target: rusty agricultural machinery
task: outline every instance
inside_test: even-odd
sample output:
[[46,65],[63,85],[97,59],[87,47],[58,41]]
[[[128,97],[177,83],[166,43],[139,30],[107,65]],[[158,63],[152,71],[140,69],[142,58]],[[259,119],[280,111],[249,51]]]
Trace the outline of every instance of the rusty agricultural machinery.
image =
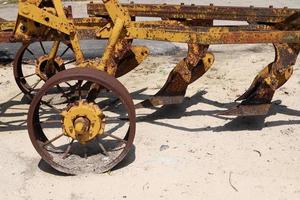
[[[44,160],[57,170],[72,174],[91,172],[101,173],[110,170],[124,158],[132,145],[135,134],[135,109],[182,102],[188,86],[207,72],[214,62],[214,55],[208,51],[209,45],[224,44],[273,43],[276,52],[274,61],[264,68],[257,76],[250,87],[237,101],[241,101],[240,105],[221,114],[226,115],[250,116],[267,114],[273,96],[276,90],[288,81],[293,72],[293,68],[300,50],[300,9],[281,8],[231,7],[186,5],[148,4],[121,4],[116,0],[104,0],[100,3],[89,3],[87,7],[89,18],[72,18],[72,8],[63,8],[61,0],[20,0],[17,20],[14,22],[1,20],[0,42],[20,42],[24,44],[17,53],[13,65],[16,82],[23,93],[32,99],[27,120],[30,138],[34,147]],[[125,87],[116,79],[137,67],[149,54],[148,47],[131,45],[134,39],[188,43],[188,53],[171,72],[164,86],[152,97],[135,105]],[[79,41],[85,39],[95,39],[108,40],[101,59],[85,59]],[[247,22],[249,25],[221,26],[214,25],[214,20],[230,20]],[[45,51],[44,42],[52,43],[50,49]],[[157,20],[137,21],[138,17],[148,18]],[[68,64],[73,62],[77,65],[70,70]],[[72,55],[73,59],[63,57],[67,53]],[[34,53],[39,44],[39,56]],[[37,78],[37,82],[29,82],[32,77]],[[31,58],[25,57],[27,53]],[[30,47],[35,44],[35,48]]]

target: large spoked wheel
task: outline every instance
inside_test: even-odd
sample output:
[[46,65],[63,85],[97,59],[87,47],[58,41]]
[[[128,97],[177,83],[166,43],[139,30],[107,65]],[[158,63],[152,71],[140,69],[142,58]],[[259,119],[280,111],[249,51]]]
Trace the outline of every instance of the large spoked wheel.
[[133,102],[127,90],[118,80],[104,72],[88,68],[75,68],[60,72],[55,75],[46,82],[34,97],[30,106],[27,123],[30,138],[33,145],[37,151],[46,162],[59,171],[70,174],[88,173],[92,172],[97,173],[102,173],[111,169],[124,159],[131,147],[135,136],[135,111]]
[[16,83],[22,92],[26,95],[31,97],[39,90],[46,80],[58,72],[73,67],[74,62],[76,61],[74,55],[71,45],[66,43],[61,42],[58,49],[57,54],[52,65],[46,69],[46,66],[49,60],[49,53],[51,49],[53,42],[49,41],[48,42],[42,41],[38,42],[28,43],[23,44],[16,54],[13,64],[13,71]]

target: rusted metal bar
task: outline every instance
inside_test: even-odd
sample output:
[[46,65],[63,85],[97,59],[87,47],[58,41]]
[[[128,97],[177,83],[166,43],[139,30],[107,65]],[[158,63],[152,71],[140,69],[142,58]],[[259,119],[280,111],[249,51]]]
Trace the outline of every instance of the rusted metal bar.
[[87,18],[74,18],[73,21],[76,27],[76,29],[81,40],[82,39],[96,39],[97,37],[97,35],[96,34],[101,27],[105,27],[105,26],[108,22],[108,20],[104,18],[94,17],[95,18],[91,17]]
[[[122,6],[128,10],[131,16],[152,17],[168,18],[179,19],[202,19],[225,20],[233,20],[253,22],[279,23],[283,21],[288,17],[300,11],[300,9],[274,8],[271,6],[268,8],[252,7],[234,7],[216,6],[212,5],[208,6],[184,5],[151,4],[122,4]],[[108,12],[106,11],[105,6],[101,3],[88,3],[87,6],[88,15],[93,16],[108,16]]]
[[232,31],[228,29],[220,27],[215,27],[209,28],[205,31],[189,30],[180,30],[172,28],[164,27],[166,28],[151,28],[143,27],[140,23],[138,28],[133,26],[128,28],[127,30],[130,36],[130,37],[138,39],[155,40],[175,42],[188,43],[213,44],[226,44],[265,43],[300,43],[300,31],[280,31],[276,30],[268,31]]
[[[104,27],[108,22],[108,20],[104,18],[94,17],[96,18],[90,17],[88,18],[74,18],[73,20],[79,35],[80,39],[94,39],[98,38],[99,39],[96,34],[98,31],[99,27]],[[13,32],[15,25],[15,21],[8,21],[2,20],[4,21],[0,21],[0,42],[21,42],[21,40],[19,39],[13,38]],[[32,38],[32,41],[38,40],[36,41],[45,40],[47,39],[45,38],[41,38],[35,37],[37,38]]]
[[13,35],[12,34],[14,33],[10,32],[0,32],[0,42],[12,42],[12,37]]
[[12,31],[14,29],[15,23],[14,21],[7,21],[2,19],[0,22],[0,31]]
[[15,24],[15,22],[13,21],[8,21],[4,19],[0,18],[0,42],[12,42],[13,40],[12,41],[13,35],[13,31]]

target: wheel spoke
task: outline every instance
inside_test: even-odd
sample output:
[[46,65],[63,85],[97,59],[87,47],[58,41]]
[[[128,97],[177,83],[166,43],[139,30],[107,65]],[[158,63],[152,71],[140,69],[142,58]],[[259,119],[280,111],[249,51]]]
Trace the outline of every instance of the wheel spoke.
[[87,101],[90,102],[94,102],[98,96],[100,90],[100,86],[94,83],[90,85],[90,88],[86,96]]
[[109,155],[103,144],[102,145],[101,140],[97,135],[97,143],[99,146],[101,150],[105,156],[109,156]]
[[70,102],[70,100],[68,96],[65,92],[59,85],[60,84],[56,85],[58,89],[63,95],[63,97],[66,97],[68,102]]
[[26,50],[28,52],[35,58],[36,61],[37,59],[34,53],[27,47]]
[[119,98],[117,98],[115,99],[108,104],[110,105],[106,105],[103,109],[100,110],[105,111],[112,106],[114,106],[119,102],[120,102]]
[[67,82],[63,82],[66,84],[70,87],[74,87],[72,85]]
[[81,92],[81,86],[83,81],[82,80],[78,80],[77,86],[78,84],[77,88],[78,86],[78,94],[80,101],[82,99],[81,94],[82,90]]
[[[129,121],[129,118],[127,117],[107,117],[106,115],[105,120],[108,124],[110,121]],[[103,111],[102,108],[101,110]]]
[[49,103],[42,100],[40,102],[44,105],[45,105],[51,108],[60,114],[62,111],[59,109],[50,104]]
[[68,46],[60,56],[61,57],[63,57],[66,52],[70,49],[70,46]]
[[64,159],[66,159],[71,149],[72,145],[74,141],[74,140],[73,138],[69,144],[68,144],[67,148],[62,157]]
[[104,133],[103,135],[106,136],[110,137],[117,140],[122,142],[126,144],[127,142],[127,141],[116,136],[111,134]]
[[84,157],[86,160],[88,156],[87,153],[88,151],[86,145],[84,143],[83,147],[84,153]]
[[35,61],[31,60],[27,61],[22,61],[22,64],[29,65],[35,65]]
[[69,89],[66,91],[65,91],[68,95],[68,96],[75,93],[78,88],[78,82],[77,82],[73,85],[69,84],[71,83],[65,82],[64,83],[69,86]]
[[44,54],[47,54],[44,47],[42,42],[41,41],[39,42]]
[[64,136],[64,133],[63,133],[59,135],[50,140],[49,140],[43,144],[43,148],[44,147],[50,144],[63,136]]
[[19,78],[22,79],[23,79],[36,75],[35,73],[21,77]]
[[61,120],[47,120],[39,123],[44,124],[58,123],[61,123]]
[[33,91],[42,80],[43,79],[39,79],[36,83],[32,85],[30,90]]

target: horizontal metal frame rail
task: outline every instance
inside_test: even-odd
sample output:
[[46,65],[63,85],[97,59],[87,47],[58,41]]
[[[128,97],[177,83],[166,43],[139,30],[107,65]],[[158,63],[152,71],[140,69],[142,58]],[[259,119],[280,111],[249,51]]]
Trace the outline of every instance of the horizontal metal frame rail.
[[12,38],[13,31],[15,26],[15,21],[7,21],[1,18],[0,19],[0,42],[11,42]]
[[130,25],[127,29],[129,38],[139,39],[154,40],[187,43],[210,44],[235,44],[258,43],[300,43],[300,31],[291,31],[269,30],[249,30],[241,31],[237,29],[232,29],[225,27],[201,27],[201,30],[197,29],[185,30],[167,26],[163,27],[153,25],[149,27],[149,22],[148,26],[144,26],[143,22],[135,22]]
[[[97,28],[105,26],[108,22],[108,20],[104,18],[94,17],[89,17],[87,18],[74,18],[73,21],[75,25],[79,35],[81,39],[96,39],[97,37],[96,38]],[[13,33],[16,21],[0,21],[0,43],[3,42],[22,42],[18,40],[17,40],[13,37]],[[41,38],[32,38],[32,40],[41,40]]]
[[[208,6],[184,5],[151,4],[136,4],[132,3],[130,4],[122,4],[122,7],[126,8],[131,16],[152,17],[157,17],[171,19],[197,19],[220,20],[232,20],[254,22],[277,23],[283,22],[286,18],[291,16],[296,13],[300,13],[300,9],[278,8],[274,8],[271,6],[268,8],[252,7],[234,7],[216,6],[212,5]],[[89,3],[87,6],[88,15],[93,16],[108,16],[108,13],[103,3]],[[297,20],[297,24],[300,24],[300,20]]]
[[[234,43],[238,44],[247,43],[272,43],[276,42],[291,43],[299,43],[300,31],[296,30],[277,30],[276,26],[255,25],[226,27],[227,26],[201,27],[191,27],[185,28],[185,26],[168,23],[171,21],[158,21],[156,22],[131,22],[127,29],[128,33],[127,38],[145,39],[189,43],[214,44],[230,44]],[[232,19],[237,20],[247,19],[264,20],[270,22],[284,22],[293,16],[298,16],[292,22],[298,27],[300,9],[274,8],[260,8],[205,6],[168,5],[139,4],[122,4],[129,10],[130,14],[153,17],[154,16],[168,15],[168,17],[183,17],[175,14],[181,13],[181,15],[192,14],[195,18],[208,19],[217,19],[218,15],[222,19]],[[102,32],[101,29],[111,22],[108,18],[108,14],[103,4],[90,3],[88,6],[88,11],[91,15],[91,8],[102,14],[104,18],[100,17],[78,18],[72,19],[81,39],[91,39],[95,38],[102,39],[108,38],[110,34],[110,30]],[[12,42],[11,37],[12,33],[0,30],[0,42]],[[0,22],[0,25],[4,23],[9,23],[11,27],[15,23],[14,22]],[[207,13],[215,12],[212,15]]]

